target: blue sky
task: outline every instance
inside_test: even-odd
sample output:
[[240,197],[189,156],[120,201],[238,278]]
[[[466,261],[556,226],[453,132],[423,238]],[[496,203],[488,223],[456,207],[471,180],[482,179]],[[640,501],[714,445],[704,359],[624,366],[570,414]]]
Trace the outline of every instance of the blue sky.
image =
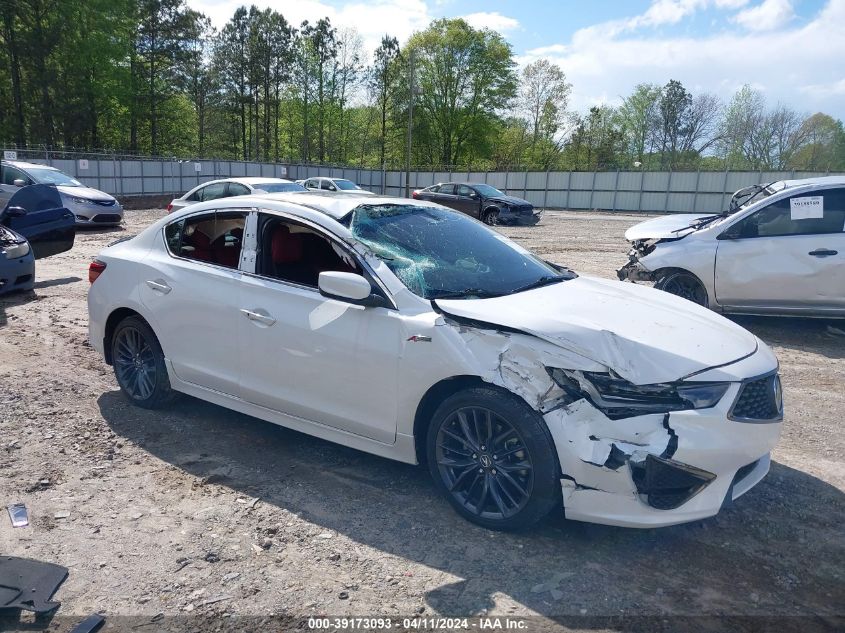
[[[437,17],[465,17],[473,26],[498,29],[511,43],[520,65],[544,56],[562,67],[573,86],[571,108],[582,111],[598,103],[616,104],[639,82],[663,83],[678,78],[691,92],[711,92],[726,100],[746,82],[764,93],[770,105],[780,102],[806,113],[822,111],[845,119],[845,0],[385,0],[253,0],[260,7],[271,6],[296,24],[328,15],[336,26],[354,28],[360,35],[365,50],[373,50],[384,32],[397,36],[402,41]],[[192,7],[209,15],[219,28],[243,0],[187,0]]]

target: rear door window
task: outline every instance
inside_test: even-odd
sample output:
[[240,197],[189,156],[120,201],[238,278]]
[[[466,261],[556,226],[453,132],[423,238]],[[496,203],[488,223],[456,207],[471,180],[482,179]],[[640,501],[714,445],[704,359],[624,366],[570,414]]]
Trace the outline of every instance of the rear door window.
[[172,223],[165,227],[165,241],[170,254],[187,259],[208,263],[230,268],[238,268],[247,213],[243,211],[212,212],[189,217]]
[[226,197],[226,187],[227,183],[213,183],[206,186],[202,191],[202,201],[208,201]]
[[439,189],[439,193],[449,195],[455,195],[455,184],[444,184],[446,185],[441,185]]
[[248,195],[250,192],[249,188],[242,184],[233,182],[228,183],[228,195],[233,196]]

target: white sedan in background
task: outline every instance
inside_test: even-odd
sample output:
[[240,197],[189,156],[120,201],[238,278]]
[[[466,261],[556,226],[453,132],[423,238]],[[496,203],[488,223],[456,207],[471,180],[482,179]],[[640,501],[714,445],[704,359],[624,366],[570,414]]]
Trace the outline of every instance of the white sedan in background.
[[311,178],[295,181],[311,191],[318,191],[331,192],[339,194],[354,195],[375,195],[375,194],[362,188],[350,180],[342,178],[320,177],[313,177]]
[[182,196],[171,201],[167,207],[168,214],[175,211],[199,202],[204,202],[223,198],[260,193],[272,193],[305,191],[304,187],[292,181],[286,179],[255,177],[238,177],[208,181],[190,190]]
[[651,288],[583,276],[543,260],[476,220],[431,202],[381,197],[343,197],[304,193],[229,198],[192,206],[159,220],[137,236],[104,249],[90,266],[89,331],[90,342],[114,368],[119,387],[131,403],[148,408],[163,406],[177,391],[344,445],[408,463],[426,463],[438,489],[463,517],[492,529],[511,529],[532,524],[561,504],[568,518],[623,526],[654,527],[710,517],[759,482],[769,470],[770,452],[780,436],[782,409],[777,360],[769,348],[751,333],[709,310]]
[[619,278],[634,281],[655,281],[655,287],[723,313],[804,315],[813,316],[845,316],[845,176],[781,181],[744,188],[735,194],[728,211],[714,215],[674,215],[651,219],[631,227],[624,236],[633,244],[628,263],[618,271]]

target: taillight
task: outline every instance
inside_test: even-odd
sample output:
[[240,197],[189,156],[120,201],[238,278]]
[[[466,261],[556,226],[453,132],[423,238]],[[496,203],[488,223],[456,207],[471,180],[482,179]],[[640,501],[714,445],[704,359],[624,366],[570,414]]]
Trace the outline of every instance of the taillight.
[[89,282],[93,284],[97,279],[105,270],[107,265],[105,263],[98,260],[93,260],[89,266]]
[[419,198],[419,193],[418,191],[414,191],[412,194],[412,198],[417,199]]
[[173,207],[173,204],[171,203],[169,203],[166,209],[167,213],[170,213]]

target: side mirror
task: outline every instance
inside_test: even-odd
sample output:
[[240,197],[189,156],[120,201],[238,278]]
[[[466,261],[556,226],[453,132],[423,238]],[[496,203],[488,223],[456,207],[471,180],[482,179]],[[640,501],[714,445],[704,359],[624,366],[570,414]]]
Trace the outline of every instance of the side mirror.
[[318,290],[324,297],[343,301],[357,305],[372,307],[386,306],[384,299],[379,295],[373,294],[370,282],[360,274],[333,271],[320,272],[318,279]]
[[18,206],[8,207],[5,211],[4,216],[11,218],[16,218],[25,216],[27,214],[27,210],[25,208]]
[[335,186],[331,185],[329,187],[330,192],[331,191],[337,191],[337,188]]
[[25,180],[21,179],[14,179],[13,181],[13,185],[17,187],[22,187],[27,186],[27,182]]

